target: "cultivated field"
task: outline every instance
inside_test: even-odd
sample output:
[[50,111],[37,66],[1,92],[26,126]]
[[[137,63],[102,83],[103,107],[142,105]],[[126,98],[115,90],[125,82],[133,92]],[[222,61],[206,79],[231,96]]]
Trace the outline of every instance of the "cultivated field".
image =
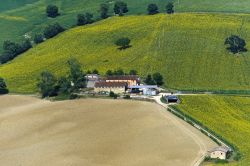
[[[56,37],[41,44],[20,56],[10,63],[0,66],[0,76],[6,79],[9,89],[13,92],[36,92],[36,87],[37,79],[42,71],[48,70],[58,75],[65,75],[67,72],[66,62],[71,57],[75,57],[81,62],[85,70],[97,69],[103,74],[109,69],[113,69],[122,68],[127,71],[135,68],[141,76],[145,75],[149,73],[158,72],[162,73],[165,79],[165,85],[171,88],[185,90],[250,90],[250,51],[239,56],[232,55],[225,50],[224,39],[232,34],[239,34],[247,41],[250,41],[250,15],[194,14],[181,14],[169,15],[161,14],[152,16],[140,16],[114,17],[88,26],[78,27],[65,32]],[[126,36],[130,38],[132,42],[132,47],[123,51],[118,50],[114,43],[118,38]],[[250,48],[249,42],[246,48]]]
[[235,165],[246,166],[250,165],[250,96],[231,96],[209,95],[204,95],[200,96],[181,96],[182,104],[178,106],[181,110],[201,122],[210,129],[211,129],[231,143],[238,147],[240,152],[243,156],[239,162],[230,164],[231,165]]
[[2,96],[0,99],[0,134],[0,164],[6,166],[18,166],[22,165],[29,166],[42,166],[46,165],[61,166],[67,166],[71,165],[78,166],[86,165],[91,166],[153,166],[151,165],[163,166],[167,165],[184,166],[193,165],[207,149],[215,146],[214,143],[198,131],[167,112],[161,107],[153,103],[141,102],[92,99],[70,101],[54,102],[44,101],[30,97],[18,96]]
[[[10,0],[0,0],[0,54],[2,51],[2,45],[3,41],[8,40],[20,41],[25,33],[32,35],[36,32],[42,31],[45,26],[50,23],[54,22],[58,22],[68,28],[75,24],[76,20],[76,15],[80,13],[89,12],[93,12],[97,18],[97,12],[99,8],[100,3],[109,2],[110,6],[110,13],[112,16],[112,7],[115,1],[109,0],[74,0],[73,2],[69,0],[53,0],[53,3],[57,5],[60,8],[61,16],[55,19],[48,19],[45,14],[45,9],[47,5],[52,3],[51,1],[45,0],[20,0],[16,1]],[[241,13],[250,13],[250,0],[183,0],[172,0],[175,4],[175,8],[177,12],[224,12],[228,13],[232,12]],[[156,3],[159,7],[161,12],[165,12],[165,6],[169,0],[122,0],[128,3],[129,9],[129,14],[147,14],[146,8],[149,3]]]

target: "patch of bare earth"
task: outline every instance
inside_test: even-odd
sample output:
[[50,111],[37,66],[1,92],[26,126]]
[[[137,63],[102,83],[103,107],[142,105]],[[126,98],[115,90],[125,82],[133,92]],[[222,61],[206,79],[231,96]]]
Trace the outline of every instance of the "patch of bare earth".
[[192,165],[207,149],[216,146],[213,142],[187,124],[165,111],[162,107],[152,103],[144,102],[117,100],[90,99],[56,102],[51,102],[25,96],[0,96],[0,165],[9,166],[84,166],[168,166],[166,165],[183,166]]

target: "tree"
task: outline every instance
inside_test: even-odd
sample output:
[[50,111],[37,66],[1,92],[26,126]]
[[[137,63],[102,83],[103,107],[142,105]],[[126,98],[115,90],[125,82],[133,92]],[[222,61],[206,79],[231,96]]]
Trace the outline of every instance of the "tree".
[[94,22],[93,19],[93,14],[87,12],[86,14],[85,12],[86,22],[88,24],[90,24]]
[[131,71],[130,69],[129,75],[137,75],[137,71],[132,69]]
[[106,76],[112,76],[113,74],[112,70],[108,70],[106,73]]
[[77,25],[79,26],[87,24],[86,18],[84,14],[78,14],[77,17]]
[[55,5],[48,5],[46,10],[48,18],[49,17],[50,17],[54,18],[58,16],[59,15],[59,11],[57,6]]
[[131,47],[130,45],[130,41],[131,42],[129,38],[122,38],[118,39],[115,43],[117,46],[121,46],[118,48],[122,50],[123,49],[125,49]]
[[30,41],[31,40],[26,39],[23,43],[22,41],[21,47],[22,49],[21,53],[26,51],[30,49],[31,47],[32,49],[32,45]]
[[114,6],[114,13],[120,15],[118,16],[123,16],[125,12],[126,14],[128,12],[128,8],[126,3],[121,1],[117,1]]
[[124,71],[121,69],[117,69],[119,70],[115,70],[113,74],[114,75],[125,75]]
[[86,86],[86,80],[85,75],[81,69],[81,65],[78,60],[77,60],[73,58],[68,61],[68,64],[70,68],[70,75],[69,77],[73,84],[73,88],[72,86],[73,91],[79,90],[81,88],[85,88]]
[[102,3],[100,6],[100,17],[103,19],[105,19],[109,17],[108,14],[109,9],[109,5],[106,3]]
[[92,72],[92,74],[99,74],[99,71],[96,69],[95,68]]
[[248,50],[245,48],[246,44],[245,40],[241,38],[240,37],[235,35],[231,35],[230,37],[226,38],[225,43],[225,45],[228,45],[227,50],[228,50],[234,54],[242,52],[246,52]]
[[158,8],[159,7],[155,4],[149,4],[147,10],[148,10],[148,14],[151,15],[153,15],[159,13]]
[[57,23],[53,23],[55,24],[49,25],[45,28],[44,33],[45,38],[49,39],[50,38],[51,38],[64,31],[65,29],[59,24]]
[[166,12],[169,14],[173,14],[174,12],[174,4],[171,2],[169,2],[166,6]]
[[71,92],[71,83],[68,78],[64,77],[60,77],[58,80],[58,85],[59,93],[62,94],[70,94]]
[[47,71],[45,71],[41,73],[40,78],[37,85],[43,98],[45,97],[49,97],[56,96],[57,94],[56,87],[57,81],[54,75],[51,73]]
[[93,18],[93,14],[89,13],[84,13],[86,14],[78,14],[77,17],[77,25],[79,26],[93,23],[94,22],[92,18]]
[[2,64],[7,62],[13,59],[20,54],[26,51],[32,47],[31,42],[27,39],[20,44],[13,42],[9,41],[5,41],[3,44],[3,53],[0,57],[0,63]]
[[7,88],[7,86],[3,78],[0,77],[0,95],[3,94],[7,94],[9,92]]
[[151,74],[150,74],[148,75],[147,75],[146,79],[143,81],[148,85],[156,85],[155,81],[153,79]]
[[34,38],[34,42],[37,44],[42,43],[44,40],[44,38],[42,34],[35,34]]
[[159,73],[158,72],[153,74],[153,79],[158,86],[162,86],[164,84],[163,80],[163,76]]

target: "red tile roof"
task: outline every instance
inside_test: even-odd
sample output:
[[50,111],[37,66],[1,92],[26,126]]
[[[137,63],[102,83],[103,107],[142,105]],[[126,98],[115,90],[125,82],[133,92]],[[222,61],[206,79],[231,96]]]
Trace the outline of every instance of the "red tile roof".
[[119,76],[107,76],[106,80],[134,80],[139,81],[139,77],[135,75],[121,75]]

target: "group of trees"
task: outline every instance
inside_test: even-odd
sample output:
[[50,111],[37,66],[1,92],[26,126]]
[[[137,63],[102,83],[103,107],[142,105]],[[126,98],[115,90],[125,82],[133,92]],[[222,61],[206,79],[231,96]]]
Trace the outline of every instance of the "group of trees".
[[47,39],[51,38],[64,31],[66,30],[58,23],[53,23],[55,24],[48,25],[44,30],[44,37]]
[[7,62],[13,59],[20,54],[30,49],[31,47],[32,49],[32,45],[30,41],[30,40],[27,39],[25,40],[21,43],[17,43],[10,41],[5,41],[3,44],[3,53],[0,57],[0,63],[2,64]]
[[42,72],[38,81],[37,85],[41,94],[43,98],[47,97],[51,97],[59,95],[68,95],[72,94],[82,88],[85,88],[86,86],[85,74],[82,70],[81,68],[81,64],[75,59],[69,59],[68,64],[70,71],[68,76],[66,77],[61,77],[57,79],[51,72],[47,71]]
[[7,94],[9,92],[7,88],[7,86],[4,79],[0,77],[0,95],[3,94]]
[[[147,10],[149,15],[153,15],[159,13],[159,9],[157,5],[153,3],[151,4],[149,4]],[[174,13],[174,4],[171,2],[169,2],[166,6],[166,13],[170,14]]]
[[106,76],[111,76],[126,75],[137,75],[137,71],[133,69],[129,71],[129,73],[124,72],[122,69],[118,69],[113,71],[112,70],[108,70],[106,73]]
[[155,85],[162,86],[164,84],[163,79],[163,77],[160,73],[156,72],[157,73],[152,74],[154,75],[148,74],[145,80],[143,81],[148,85]]
[[79,26],[93,23],[94,22],[93,18],[93,14],[86,12],[88,13],[82,14],[78,14],[77,17],[77,25]]

